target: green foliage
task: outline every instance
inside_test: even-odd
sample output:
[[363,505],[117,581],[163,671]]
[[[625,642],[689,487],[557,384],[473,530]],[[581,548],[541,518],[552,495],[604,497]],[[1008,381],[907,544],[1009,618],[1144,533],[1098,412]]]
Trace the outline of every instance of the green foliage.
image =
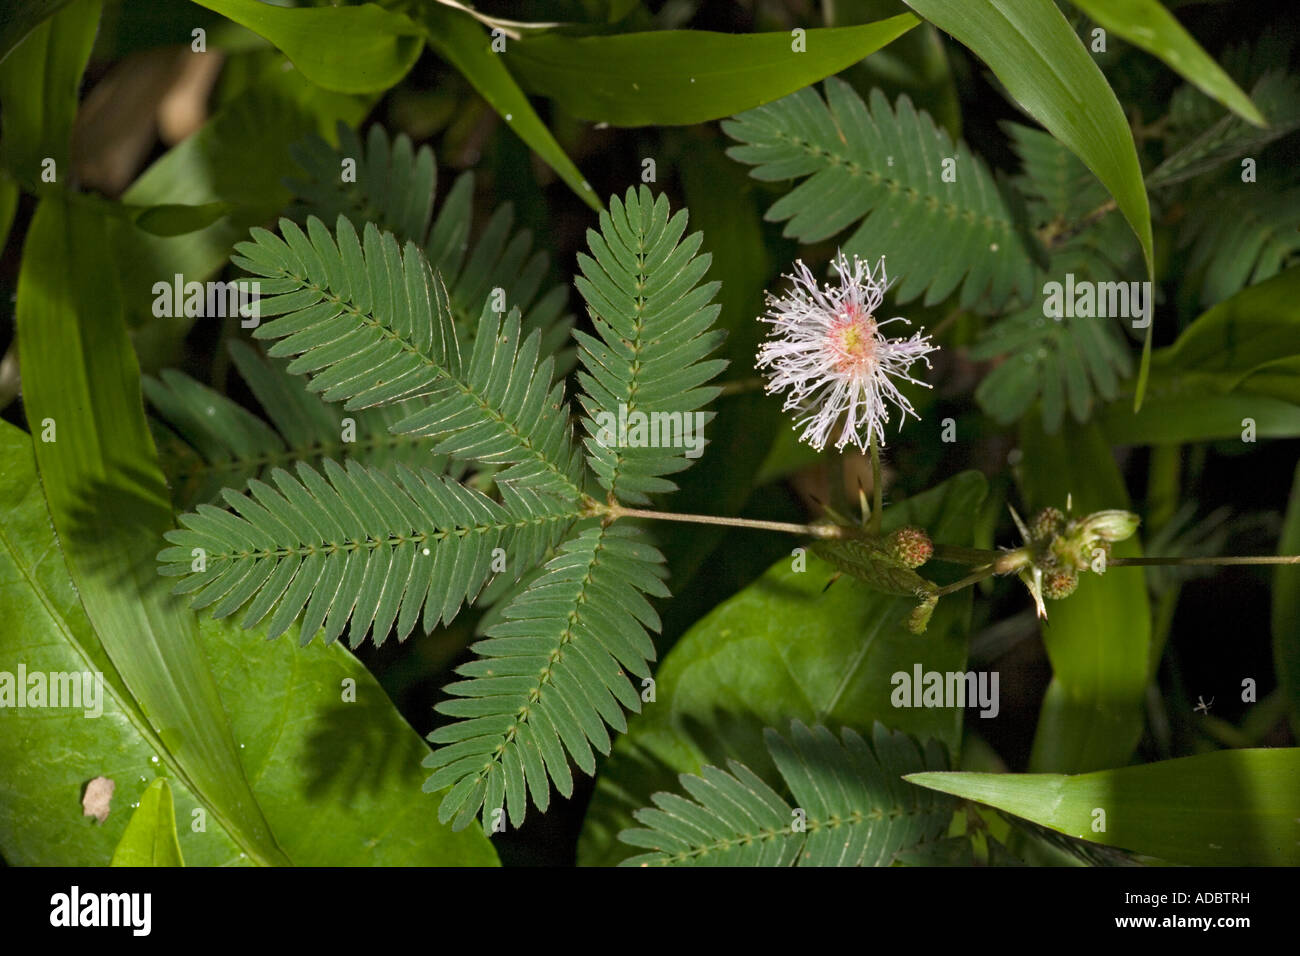
[[[331,223],[343,214],[362,230],[366,223],[374,223],[379,230],[392,233],[400,240],[424,245],[432,218],[438,171],[433,151],[425,145],[416,150],[405,133],[391,139],[382,125],[371,125],[364,145],[354,129],[340,122],[337,128],[337,148],[317,135],[292,147],[291,153],[306,177],[292,177],[286,182],[297,198],[290,217],[301,223],[311,214]],[[468,230],[469,222],[453,216],[454,227]]]
[[1158,57],[1205,93],[1258,127],[1265,126],[1265,119],[1248,97],[1184,29],[1159,0],[1073,0],[1073,4],[1085,12],[1091,20],[1104,29],[1112,31]]
[[947,766],[943,749],[932,742],[922,748],[906,736],[875,723],[870,744],[849,727],[842,730],[842,742],[821,725],[810,728],[794,720],[789,741],[770,728],[763,732],[767,748],[794,800],[794,808],[739,760],[728,761],[729,773],[708,765],[697,775],[681,774],[680,783],[693,800],[673,793],[655,793],[655,807],[638,810],[634,815],[644,828],[622,831],[621,841],[652,851],[624,860],[621,865],[824,866],[888,866],[899,852],[942,834],[953,809],[951,802],[931,800],[898,779],[903,775]]
[[574,283],[587,301],[599,339],[577,331],[584,371],[579,373],[586,419],[588,461],[602,487],[615,497],[633,503],[649,502],[648,494],[674,490],[676,486],[661,476],[688,468],[687,449],[640,447],[619,439],[619,423],[625,415],[644,414],[651,423],[666,415],[679,415],[680,428],[689,427],[697,410],[717,396],[719,388],[703,386],[728,365],[724,359],[704,360],[725,337],[722,331],[710,331],[721,307],[710,304],[720,285],[715,282],[698,285],[711,263],[711,255],[696,255],[703,237],[698,232],[681,241],[688,217],[683,209],[669,220],[667,198],[654,199],[645,185],[639,195],[630,189],[623,203],[615,196],[600,220],[601,231],[588,230],[588,242],[594,257],[579,254],[580,277]]
[[[879,721],[921,739],[936,739],[954,754],[960,749],[962,717],[958,709],[894,707],[892,675],[921,664],[924,670],[957,671],[965,669],[971,613],[969,590],[941,600],[924,634],[912,634],[905,625],[916,601],[889,595],[810,554],[790,553],[788,543],[780,556],[753,581],[692,624],[663,659],[655,674],[656,702],[629,721],[629,732],[616,742],[613,755],[600,772],[579,845],[579,862],[584,865],[612,865],[630,854],[616,834],[635,823],[631,813],[650,804],[654,791],[677,789],[679,773],[698,774],[707,763],[724,768],[729,759],[739,760],[774,786],[781,781],[765,746],[763,728],[786,725],[790,720],[866,729]],[[970,546],[976,516],[987,487],[981,474],[968,472],[884,510],[885,531],[911,524],[929,529],[936,542]],[[960,568],[926,566],[926,572],[961,576]]]
[[[967,46],[989,66],[1015,102],[1082,160],[1110,192],[1138,238],[1149,274],[1155,270],[1149,207],[1136,149],[1122,110],[1105,78],[1051,0],[1026,0],[1014,7],[972,6],[956,0],[907,0],[909,7]],[[1090,102],[1090,110],[1077,109],[1078,102]]]
[[125,832],[114,851],[110,866],[185,866],[177,837],[173,797],[170,786],[165,778],[158,778],[147,787],[138,803]]
[[1187,262],[1188,270],[1201,273],[1199,301],[1204,307],[1220,302],[1242,289],[1269,279],[1296,262],[1300,252],[1300,183],[1284,190],[1262,190],[1252,185],[1243,187],[1230,217],[1203,205],[1187,218],[1183,240],[1190,243]]
[[307,78],[323,88],[351,94],[383,90],[397,83],[413,66],[424,46],[417,27],[405,16],[370,3],[336,8],[290,8],[249,0],[195,0],[203,6],[216,11],[274,43]]
[[[304,232],[288,218],[279,222],[284,239],[260,229],[233,260],[262,279],[260,313],[277,317],[257,327],[256,337],[275,340],[270,356],[296,355],[286,371],[308,374],[311,390],[350,409],[378,408],[417,398],[420,406],[389,426],[392,432],[425,438],[433,453],[471,464],[491,466],[499,501],[427,469],[419,475],[399,463],[393,470],[322,458],[324,476],[300,462],[297,479],[278,467],[269,472],[275,487],[253,477],[247,494],[224,491],[228,511],[200,503],[158,556],[163,574],[182,577],[174,590],[219,618],[244,610],[240,625],[251,628],[269,616],[268,634],[277,636],[298,618],[306,641],[323,625],[327,644],[348,628],[350,643],[412,633],[422,606],[426,632],[474,600],[505,555],[515,579],[529,571],[554,547],[556,555],[509,598],[456,684],[438,710],[464,720],[436,730],[430,739],[445,744],[426,761],[436,771],[425,789],[451,788],[438,813],[461,829],[482,809],[490,831],[496,809],[522,823],[528,792],[541,810],[549,803],[549,780],[567,797],[573,790],[568,758],[589,774],[596,769],[591,747],[609,753],[608,727],[625,730],[624,708],[638,710],[640,700],[623,670],[648,678],[659,619],[643,595],[666,597],[659,551],[630,539],[627,529],[578,520],[593,513],[552,357],[540,359],[540,333],[523,334],[517,308],[503,319],[485,305],[468,355],[463,353],[442,279],[412,239],[401,250],[394,236],[367,222],[363,239],[342,212],[333,235],[312,215]],[[601,433],[604,412],[619,409],[684,418],[717,394],[705,385],[726,363],[704,358],[717,345],[715,283],[698,284],[709,265],[697,234],[681,242],[686,216],[669,217],[667,202],[644,189],[613,200],[578,281],[592,308],[599,337],[581,335],[591,468],[609,493],[637,503],[673,486],[660,476],[689,466],[684,450],[632,447]],[[382,140],[373,140],[368,166],[382,169]],[[397,217],[421,232],[424,212]]]
[[425,766],[437,769],[424,786],[427,791],[452,786],[439,809],[439,819],[460,829],[482,808],[488,833],[506,811],[515,827],[524,821],[527,789],[539,811],[549,805],[548,775],[565,798],[574,792],[568,757],[589,775],[596,771],[592,746],[607,755],[612,744],[605,724],[620,732],[627,730],[622,708],[640,711],[640,697],[624,671],[646,679],[655,651],[646,629],[659,630],[659,617],[641,594],[668,597],[658,567],[663,557],[653,548],[637,542],[626,528],[590,526],[564,544],[541,576],[505,607],[502,621],[488,628],[488,638],[473,645],[480,658],[457,669],[467,680],[449,684],[443,689],[462,698],[437,705],[440,712],[463,719],[431,733],[430,740],[444,745],[425,760]]
[[19,9],[9,12],[0,24],[0,61],[4,60],[14,48],[31,32],[60,9],[68,4],[72,0],[34,0]]
[[[591,793],[576,852],[581,863],[975,865],[1294,864],[1297,679],[1293,566],[1222,573],[1223,554],[1296,552],[1299,518],[1290,440],[1300,436],[1300,192],[1295,25],[1279,15],[1255,27],[1223,8],[1113,1],[871,0],[852,9],[782,2],[749,6],[550,0],[523,24],[465,4],[216,0],[157,17],[129,3],[36,2],[0,15],[0,274],[16,277],[14,336],[0,339],[0,411],[0,459],[0,614],[21,624],[0,631],[0,865],[492,865],[490,837]],[[787,414],[749,370],[764,335],[763,295],[797,259],[818,270],[836,246],[890,267],[880,320],[896,313],[940,347],[923,381],[901,385],[916,414],[871,476],[887,536],[828,540],[819,529],[863,501],[871,459],[771,444]],[[1156,312],[1138,365],[1133,308],[1105,317],[1047,315],[1051,283],[1126,283],[1146,277]],[[188,306],[161,316],[156,288],[241,277],[260,286],[255,324]],[[571,860],[577,805],[497,842],[507,862]],[[875,372],[855,318],[807,369],[828,376]],[[1043,506],[1093,515],[1116,538],[1140,517],[1144,538],[1089,552]],[[989,672],[970,708],[1002,719],[997,732],[922,689]],[[82,815],[82,788],[98,776],[116,785],[106,818]],[[1024,587],[1052,598],[1038,623]],[[1228,595],[1198,602],[1193,575]]]
[[0,39],[6,45],[0,63],[0,106],[4,107],[0,125],[4,140],[0,147],[0,161],[9,174],[32,189],[42,182],[43,163],[52,161],[66,172],[70,165],[70,138],[77,108],[76,88],[91,52],[99,10],[99,0],[78,0],[73,4],[42,4],[47,20],[34,24],[27,10],[15,10],[1,18]]
[[484,100],[509,124],[511,129],[553,169],[578,197],[593,209],[598,209],[600,204],[592,188],[540,117],[503,62],[506,58],[492,50],[492,41],[484,28],[463,12],[438,3],[424,3],[412,12],[429,46],[464,76]]
[[[1137,237],[1149,280],[1154,280],[1155,259],[1150,207],[1134,140],[1121,107],[1100,69],[1051,0],[1027,0],[1012,7],[962,4],[956,0],[906,0],[911,8],[964,44],[990,67],[1014,102],[1082,160],[1108,190]],[[1145,392],[1154,323],[1148,325],[1135,394],[1135,406],[1140,406]],[[1084,111],[1076,106],[1081,101],[1092,105]]]
[[168,424],[151,421],[174,504],[180,509],[216,499],[224,487],[244,488],[252,477],[265,480],[273,468],[285,468],[297,462],[317,466],[326,458],[351,459],[378,466],[400,463],[413,467],[438,463],[418,436],[391,432],[389,428],[421,406],[417,399],[352,412],[356,440],[345,441],[343,419],[337,408],[301,388],[301,383],[286,371],[287,360],[269,359],[241,340],[230,340],[229,349],[233,363],[271,421],[269,425],[221,393],[176,370],[163,370],[159,378],[141,377],[142,390],[156,413]]
[[[406,134],[391,139],[381,125],[371,126],[364,147],[355,131],[340,122],[337,148],[316,137],[296,146],[292,154],[305,171],[305,178],[288,180],[297,198],[288,215],[303,225],[312,214],[330,224],[344,214],[360,233],[371,222],[382,232],[391,232],[402,245],[409,240],[419,245],[448,290],[452,316],[460,334],[471,338],[484,305],[498,288],[504,302],[521,311],[523,328],[543,332],[543,354],[553,354],[566,344],[573,317],[563,313],[567,298],[561,285],[541,290],[551,265],[546,251],[534,249],[530,230],[513,231],[514,210],[510,203],[501,204],[471,244],[474,227],[472,202],[476,177],[469,171],[457,177],[434,218],[433,209],[436,190],[436,161],[428,146],[415,149]],[[342,163],[351,160],[356,164],[354,181],[340,182]]]
[[[81,602],[106,651],[158,731],[165,727],[178,743],[174,755],[178,767],[212,802],[214,814],[232,822],[235,838],[258,863],[285,862],[239,763],[237,750],[215,681],[199,643],[197,621],[157,587],[147,556],[172,523],[172,515],[143,414],[137,370],[107,249],[105,223],[92,205],[57,196],[42,201],[26,239],[17,308],[19,344],[24,357],[26,413],[38,429],[45,418],[62,424],[65,441],[34,442],[50,514]],[[91,396],[94,381],[126,382],[130,385]],[[86,499],[112,502],[112,508],[87,511]]]
[[339,216],[336,241],[317,218],[309,218],[307,235],[288,219],[280,220],[284,241],[261,229],[251,231],[255,241],[239,244],[234,261],[262,279],[261,313],[279,317],[256,328],[255,337],[280,340],[268,350],[271,356],[297,355],[288,371],[310,373],[310,388],[329,401],[346,400],[345,409],[365,408],[412,397],[424,397],[426,405],[391,426],[394,431],[420,435],[435,442],[433,450],[465,461],[508,466],[495,477],[498,483],[529,483],[534,489],[574,499],[580,494],[569,426],[562,416],[542,414],[562,407],[562,384],[552,385],[553,358],[539,359],[540,334],[536,331],[522,339],[517,309],[502,320],[485,302],[471,354],[463,355],[450,314],[445,288],[413,241],[402,250],[393,236],[367,224],[363,245],[348,218]]
[[[79,538],[56,539],[36,467],[32,440],[9,424],[0,424],[0,589],[6,611],[24,621],[24,627],[5,629],[2,643],[8,672],[21,660],[30,673],[100,673],[99,715],[83,695],[83,709],[6,708],[0,754],[4,766],[29,766],[39,787],[12,776],[0,791],[0,844],[9,865],[104,866],[124,844],[133,802],[143,804],[150,778],[165,775],[182,826],[174,834],[186,863],[202,866],[245,866],[259,861],[258,849],[246,836],[262,813],[287,861],[300,865],[374,865],[493,864],[496,855],[480,833],[455,834],[437,825],[434,809],[419,791],[419,761],[428,749],[389,700],[373,675],[340,645],[299,647],[207,620],[198,627],[197,643],[202,665],[216,685],[219,700],[212,711],[196,694],[182,699],[210,741],[225,723],[237,741],[236,780],[250,779],[257,803],[226,803],[231,779],[205,776],[190,738],[175,731],[185,718],[146,682],[142,693],[129,688],[124,675],[140,680],[146,647],[136,631],[124,646],[103,638],[82,604],[86,578],[79,593],[65,561],[65,549],[85,549]],[[88,826],[77,803],[84,785],[98,772],[117,784],[106,821]],[[340,703],[338,690],[350,681],[356,689],[356,702]],[[172,650],[179,650],[181,632],[171,632]],[[168,672],[179,678],[189,675],[173,663]],[[386,820],[382,835],[373,823]]]
[[[1142,704],[1150,676],[1151,608],[1142,577],[1112,569],[1103,574],[1082,574],[1077,590],[1068,600],[1051,602],[1042,636],[1054,674],[1042,704],[1030,762],[1034,771],[1077,772],[1122,765],[1132,754],[1143,728]],[[1067,426],[1049,437],[1033,418],[1023,421],[1019,439],[1026,461],[1018,476],[1022,498],[1030,511],[1072,503],[1074,515],[1086,515],[1103,507],[1128,508],[1129,502],[1123,479],[1097,426]],[[1135,535],[1113,546],[1117,558],[1142,555],[1143,544]]]
[[[473,173],[460,175],[434,218],[436,164],[428,146],[415,150],[406,135],[391,140],[381,126],[372,126],[364,147],[352,129],[340,123],[337,149],[315,137],[293,148],[294,159],[306,170],[306,178],[288,180],[298,199],[290,209],[291,217],[303,224],[314,214],[332,223],[342,214],[360,231],[371,221],[401,243],[411,241],[419,245],[447,285],[449,311],[461,341],[472,341],[485,303],[495,305],[494,295],[522,310],[522,329],[541,332],[540,354],[555,356],[558,370],[570,367],[573,350],[562,351],[573,319],[564,313],[564,289],[557,285],[538,295],[550,263],[545,251],[533,251],[529,231],[512,232],[513,212],[508,203],[499,208],[471,247]],[[303,390],[280,360],[264,358],[237,339],[228,343],[235,366],[271,421],[272,428],[218,392],[173,369],[142,380],[146,396],[167,427],[155,424],[174,501],[180,508],[213,500],[223,487],[243,487],[247,480],[299,461],[317,465],[323,458],[353,458],[374,466],[399,461],[413,467],[429,465],[463,475],[466,464],[430,455],[421,435],[390,431],[390,427],[428,405],[421,397],[352,411],[356,440],[343,441],[341,415],[327,402]],[[356,182],[339,183],[342,160],[356,161]]]
[[305,464],[298,467],[298,479],[278,468],[271,474],[276,488],[254,479],[247,495],[225,492],[226,503],[241,516],[207,505],[181,518],[184,528],[166,533],[173,546],[159,553],[163,575],[188,575],[175,591],[195,594],[190,604],[197,608],[213,607],[213,617],[225,617],[248,605],[239,626],[253,628],[274,610],[268,625],[268,637],[279,636],[301,615],[303,639],[310,639],[323,624],[326,643],[337,639],[350,617],[349,643],[357,647],[373,626],[376,642],[382,642],[395,623],[399,640],[410,635],[423,605],[425,632],[454,617],[463,602],[473,600],[491,574],[495,549],[505,549],[522,568],[532,566],[578,514],[558,499],[502,481],[502,505],[428,469],[421,476],[399,464],[395,482],[382,471],[352,462],[345,468],[325,458],[324,477]]
[[[1116,320],[1068,316],[1048,318],[1040,300],[1028,307],[1011,313],[987,328],[970,352],[972,358],[986,360],[1006,356],[979,384],[975,397],[986,411],[1002,424],[1016,422],[1039,400],[1044,428],[1051,434],[1060,428],[1067,406],[1076,422],[1088,422],[1098,402],[1117,398],[1121,381],[1132,373],[1132,358]],[[1017,124],[1005,125],[1024,167],[1014,183],[1024,198],[1027,222],[1052,245],[1047,269],[1041,278],[1063,283],[1069,274],[1084,282],[1112,282],[1124,279],[1128,262],[1122,252],[1132,248],[1122,224],[1113,217],[1089,223],[1084,229],[1071,232],[1106,202],[1105,190],[1077,157],[1049,135]]]
[[1235,159],[1257,153],[1271,143],[1300,127],[1300,79],[1274,70],[1261,77],[1252,90],[1252,99],[1257,102],[1269,121],[1266,127],[1261,128],[1248,124],[1235,115],[1223,115],[1216,120],[1200,98],[1188,86],[1176,91],[1171,101],[1169,115],[1171,152],[1147,177],[1149,187],[1155,189],[1172,186],[1219,168]]
[[[885,253],[890,274],[899,277],[897,301],[905,303],[925,293],[925,304],[942,301],[960,287],[959,302],[963,307],[997,311],[1013,296],[1027,301],[1033,290],[1033,272],[1029,249],[1016,227],[1010,207],[984,163],[959,141],[956,146],[926,113],[917,113],[904,95],[892,110],[882,92],[873,89],[869,108],[847,84],[831,78],[825,83],[825,101],[811,87],[723,122],[724,131],[744,144],[728,149],[730,157],[755,167],[750,174],[763,182],[810,176],[767,210],[766,219],[787,222],[785,233],[807,244],[829,238],[862,219],[856,231],[842,244],[845,252],[873,260]],[[951,161],[955,179],[945,180],[944,163]]]

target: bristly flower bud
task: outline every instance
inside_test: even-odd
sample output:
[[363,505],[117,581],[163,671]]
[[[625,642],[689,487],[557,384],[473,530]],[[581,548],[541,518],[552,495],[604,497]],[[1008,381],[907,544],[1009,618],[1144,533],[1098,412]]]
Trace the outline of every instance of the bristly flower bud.
[[1040,511],[1034,518],[1029,527],[1031,541],[1035,543],[1046,541],[1059,533],[1064,523],[1064,517],[1060,510],[1053,507],[1047,507]]
[[1042,592],[1044,597],[1051,600],[1060,600],[1070,596],[1076,590],[1079,580],[1078,573],[1073,570],[1057,570],[1046,573],[1043,578],[1043,587]]
[[1012,514],[1026,544],[1018,553],[1023,555],[1027,564],[1016,572],[1033,597],[1039,618],[1047,618],[1043,599],[1060,600],[1073,594],[1077,587],[1080,573],[1087,572],[1105,573],[1111,559],[1112,542],[1122,541],[1134,534],[1140,522],[1138,515],[1118,509],[1099,511],[1084,517],[1067,520],[1060,510],[1050,507],[1042,509],[1027,527],[1012,508]]
[[912,526],[907,526],[896,530],[887,538],[887,547],[891,556],[906,568],[915,569],[923,565],[932,557],[934,549],[931,541],[925,530]]

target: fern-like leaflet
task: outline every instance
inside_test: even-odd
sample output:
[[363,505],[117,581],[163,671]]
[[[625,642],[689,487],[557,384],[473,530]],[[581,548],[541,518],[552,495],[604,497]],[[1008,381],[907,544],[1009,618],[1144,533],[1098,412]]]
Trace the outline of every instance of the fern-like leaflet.
[[[515,232],[513,207],[508,202],[497,207],[472,243],[474,173],[459,174],[434,217],[437,169],[432,151],[426,145],[416,149],[404,133],[391,140],[379,124],[371,126],[364,146],[354,130],[340,122],[336,149],[317,136],[291,150],[307,175],[287,181],[298,197],[288,216],[303,224],[313,215],[329,223],[344,214],[359,231],[372,222],[382,232],[392,232],[399,242],[411,241],[419,245],[446,286],[452,318],[465,341],[473,337],[480,313],[489,297],[497,290],[509,306],[520,309],[524,329],[542,331],[543,354],[554,355],[566,346],[573,319],[565,311],[567,292],[560,284],[541,290],[551,266],[546,251],[533,249],[533,236],[527,228]],[[355,160],[355,181],[340,182],[340,163]],[[557,355],[557,367],[567,370],[572,361],[572,351]]]
[[943,832],[952,813],[953,800],[901,780],[905,773],[948,769],[943,749],[933,741],[921,750],[911,738],[876,723],[870,744],[850,728],[844,728],[840,741],[826,728],[793,721],[789,741],[770,727],[763,732],[767,748],[794,801],[794,806],[745,765],[731,759],[728,772],[710,765],[679,778],[688,796],[671,793],[653,794],[654,807],[634,811],[641,828],[625,830],[618,836],[622,842],[651,851],[627,859],[620,865],[835,866],[888,866],[900,851],[934,839]]
[[698,284],[710,265],[711,255],[695,255],[703,238],[699,232],[681,241],[686,224],[685,210],[669,218],[666,196],[655,201],[644,186],[638,198],[630,192],[626,204],[613,197],[608,211],[600,214],[601,231],[588,230],[588,242],[594,256],[578,255],[582,274],[574,282],[588,303],[599,339],[577,331],[583,369],[579,374],[586,417],[588,461],[602,486],[614,497],[637,503],[647,502],[651,493],[673,491],[677,486],[661,476],[686,469],[690,463],[680,448],[627,447],[615,440],[607,416],[643,414],[650,420],[656,415],[688,416],[718,395],[718,387],[704,385],[727,365],[726,360],[705,358],[720,345],[725,332],[710,329],[721,308],[711,302],[721,283]]
[[[419,399],[354,411],[349,415],[302,388],[302,382],[288,372],[286,360],[268,359],[247,343],[236,339],[228,343],[232,362],[268,417],[270,424],[220,393],[177,370],[164,369],[159,378],[142,377],[142,389],[159,418],[150,421],[168,479],[174,505],[184,508],[216,500],[224,488],[244,488],[252,477],[266,480],[272,468],[287,468],[299,462],[318,466],[327,458],[356,460],[368,465],[384,467],[400,462],[411,467],[431,467],[442,472],[448,460],[433,457],[420,436],[390,432],[390,427],[420,407]],[[345,417],[351,417],[354,434],[347,436]],[[452,474],[459,475],[466,469],[453,467]]]
[[443,688],[461,698],[438,704],[438,711],[464,719],[432,732],[430,741],[442,744],[424,762],[436,771],[426,784],[426,791],[453,786],[438,810],[440,819],[462,826],[482,808],[507,813],[517,827],[526,816],[525,784],[540,811],[548,806],[547,775],[565,798],[574,792],[566,752],[585,773],[595,773],[594,749],[608,755],[612,743],[605,725],[623,733],[627,729],[622,707],[639,713],[641,698],[624,671],[648,678],[655,651],[646,629],[659,630],[659,617],[642,595],[669,596],[662,582],[662,556],[624,527],[593,525],[566,542],[538,579],[504,609],[504,620],[488,629],[488,637],[472,646],[481,658],[457,669],[468,679]]
[[[974,359],[1002,359],[982,381],[975,394],[982,408],[1004,425],[1017,420],[1038,400],[1045,430],[1058,431],[1068,408],[1075,421],[1086,422],[1099,402],[1117,398],[1122,380],[1132,373],[1132,361],[1117,319],[1046,317],[1040,300],[992,323],[969,352]],[[1077,280],[1097,282],[1119,281],[1138,249],[1118,216],[1089,221],[1090,215],[1108,200],[1104,187],[1074,154],[1047,133],[1009,122],[1005,127],[1024,168],[1013,182],[1024,199],[1028,223],[1048,241],[1050,256],[1046,277],[1062,282],[1069,273]],[[1073,232],[1079,222],[1088,222],[1087,227]]]
[[[239,625],[253,628],[272,611],[267,637],[279,636],[301,615],[303,641],[308,641],[324,625],[326,642],[335,641],[350,618],[349,643],[357,647],[371,629],[380,643],[395,624],[401,640],[413,630],[423,605],[425,630],[452,619],[464,602],[473,600],[492,573],[493,550],[506,548],[522,568],[535,563],[577,517],[574,510],[553,497],[505,486],[501,504],[427,469],[422,476],[399,465],[395,481],[383,472],[351,461],[346,468],[326,459],[323,476],[306,464],[298,466],[298,478],[279,468],[272,472],[273,487],[254,478],[248,494],[223,493],[231,512],[205,505],[181,518],[182,527],[165,535],[173,546],[159,553],[163,575],[188,575],[175,590],[193,594],[193,607],[211,607],[218,618],[248,607]],[[192,574],[194,554],[203,555],[203,570]]]
[[338,217],[336,242],[318,219],[309,218],[307,235],[287,218],[280,221],[283,240],[264,230],[251,230],[256,241],[239,244],[234,262],[263,278],[262,313],[281,316],[256,328],[254,337],[280,339],[268,352],[273,356],[297,355],[288,370],[311,375],[309,387],[331,401],[345,401],[347,409],[364,408],[420,395],[426,406],[392,426],[394,431],[419,434],[436,441],[432,452],[470,461],[511,466],[497,475],[497,482],[529,482],[535,489],[577,500],[579,465],[565,416],[553,414],[564,407],[562,382],[552,385],[553,358],[540,359],[540,335],[536,331],[521,341],[519,312],[513,311],[503,320],[485,305],[471,354],[464,357],[448,309],[445,289],[413,242],[400,251],[394,237],[367,225],[363,244],[347,217]]
[[[540,354],[555,357],[555,369],[568,372],[577,357],[568,336],[574,319],[565,312],[566,290],[558,284],[542,289],[550,268],[548,254],[534,248],[529,230],[514,231],[514,214],[509,202],[497,208],[474,240],[473,173],[460,174],[434,214],[438,170],[430,147],[415,148],[403,133],[392,140],[380,125],[371,126],[364,145],[352,129],[340,123],[338,148],[315,136],[290,150],[306,175],[286,181],[297,197],[288,216],[303,225],[313,215],[329,224],[344,214],[359,231],[371,222],[402,245],[410,240],[420,247],[445,284],[451,319],[462,344],[473,340],[484,305],[504,303],[520,310],[523,330],[541,332]],[[244,487],[249,479],[301,460],[316,465],[325,457],[355,459],[374,466],[396,461],[464,475],[464,463],[432,457],[420,436],[390,432],[388,427],[421,406],[421,399],[353,411],[356,436],[344,442],[340,411],[303,389],[283,370],[286,363],[263,358],[241,341],[229,342],[232,361],[268,416],[271,426],[215,390],[178,371],[164,370],[160,380],[145,378],[142,385],[157,416],[152,423],[177,507],[190,507],[200,501],[211,503],[225,487]],[[338,170],[342,161],[355,161],[355,175],[342,183]]]
[[[767,182],[809,177],[772,205],[765,219],[788,222],[784,232],[806,244],[830,238],[860,220],[857,230],[842,244],[844,252],[872,260],[887,252],[889,276],[898,278],[896,300],[903,304],[923,294],[926,305],[941,301],[960,288],[959,305],[995,313],[1013,299],[1027,304],[1034,292],[1034,264],[1007,202],[985,164],[961,142],[956,143],[924,112],[918,113],[904,95],[893,110],[879,89],[872,91],[869,108],[847,83],[830,77],[825,84],[825,100],[811,87],[724,121],[723,130],[743,144],[729,148],[728,156],[753,166],[750,176]],[[944,177],[945,160],[953,175]]]

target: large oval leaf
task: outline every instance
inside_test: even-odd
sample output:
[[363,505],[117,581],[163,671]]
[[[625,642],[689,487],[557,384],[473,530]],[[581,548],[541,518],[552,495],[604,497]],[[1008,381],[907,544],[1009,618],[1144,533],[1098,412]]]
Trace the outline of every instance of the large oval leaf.
[[1157,0],[1071,0],[1074,4],[1100,26],[1111,31],[1157,57],[1205,93],[1256,126],[1265,126],[1266,120],[1247,95],[1179,23],[1175,17]]
[[[80,604],[46,509],[28,435],[0,422],[0,616],[24,622],[24,627],[0,629],[0,674],[92,675],[90,684],[78,680],[81,707],[0,709],[0,766],[9,768],[0,780],[0,853],[12,865],[104,866],[123,847],[135,802],[144,810],[153,778],[164,775],[174,793],[180,852],[190,865],[231,865],[252,862],[240,838],[222,823],[215,794],[186,774],[172,751],[175,734],[156,730],[118,672]],[[285,859],[299,865],[491,865],[496,856],[478,829],[456,834],[436,823],[436,798],[423,794],[419,763],[428,748],[397,712],[371,674],[340,645],[297,647],[293,636],[269,643],[258,633],[206,621],[199,640],[236,740],[240,777],[247,777]],[[116,784],[107,818],[100,825],[83,816],[80,796],[88,780],[107,775]]]
[[260,35],[280,49],[309,80],[325,89],[348,93],[378,92],[396,85],[415,63],[424,45],[418,27],[403,15],[372,5],[289,8],[254,0],[194,0]]
[[1071,776],[1044,774],[921,773],[905,777],[912,783],[993,806],[1077,838],[1150,855],[1179,864],[1230,866],[1300,866],[1300,748],[1277,748],[1222,751],[1150,764]]
[[578,117],[619,126],[687,125],[724,117],[775,100],[849,67],[915,27],[919,21],[909,13],[859,26],[802,30],[797,37],[785,32],[739,35],[693,30],[675,30],[592,37],[568,37],[550,33],[512,42],[508,48],[507,64],[530,91],[549,97]]
[[[492,43],[482,26],[466,15],[434,2],[425,3],[416,13],[430,45],[463,75],[530,148],[559,175],[582,200],[596,210],[603,208],[592,188],[539,117],[503,62],[503,55],[493,51]],[[513,45],[522,41],[508,41]]]

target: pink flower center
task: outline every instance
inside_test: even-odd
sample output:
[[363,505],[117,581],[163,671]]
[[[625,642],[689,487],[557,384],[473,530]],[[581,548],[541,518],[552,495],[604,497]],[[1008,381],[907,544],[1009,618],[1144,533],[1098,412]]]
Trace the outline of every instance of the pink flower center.
[[877,359],[876,323],[872,315],[853,305],[849,305],[832,321],[828,334],[826,348],[830,358],[838,372],[843,375],[862,376],[868,375],[876,369]]

